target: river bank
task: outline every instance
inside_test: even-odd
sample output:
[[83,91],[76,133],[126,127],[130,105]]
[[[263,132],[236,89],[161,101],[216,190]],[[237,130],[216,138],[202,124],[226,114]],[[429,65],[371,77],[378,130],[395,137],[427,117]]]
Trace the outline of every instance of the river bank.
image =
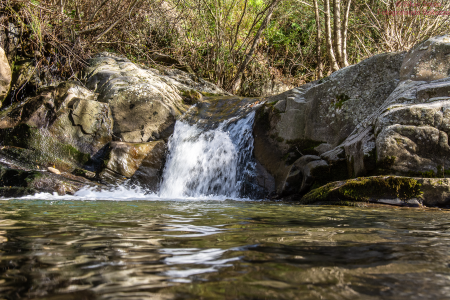
[[[75,193],[86,184],[104,190],[118,185],[139,186],[153,193],[159,193],[164,186],[178,191],[170,197],[211,196],[287,199],[307,204],[319,203],[352,205],[371,202],[399,205],[447,207],[450,200],[449,162],[450,104],[449,57],[450,37],[442,36],[423,41],[408,52],[380,54],[355,65],[344,68],[321,80],[304,85],[279,95],[263,98],[241,98],[230,95],[216,86],[193,75],[176,69],[155,70],[135,65],[127,59],[110,53],[101,53],[94,56],[74,81],[66,81],[40,88],[20,101],[4,105],[0,113],[1,161],[1,196],[18,197],[39,192]],[[4,90],[14,93],[9,87],[17,76],[10,72],[2,72]],[[4,70],[9,62],[3,60]]]

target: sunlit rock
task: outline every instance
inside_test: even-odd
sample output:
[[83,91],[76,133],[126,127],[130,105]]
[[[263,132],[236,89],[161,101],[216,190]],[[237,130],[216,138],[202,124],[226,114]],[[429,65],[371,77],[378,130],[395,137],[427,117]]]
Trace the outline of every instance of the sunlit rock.
[[3,49],[0,46],[0,108],[2,105],[2,103],[6,96],[9,91],[11,83],[11,75],[12,75],[10,66],[9,65],[8,60]]
[[[158,183],[163,168],[165,153],[165,141],[153,141],[155,142],[139,143],[112,142],[110,146],[111,149],[105,160],[105,164],[106,166],[100,174],[100,178],[107,183],[112,183],[121,182],[129,178],[133,177],[133,181],[140,184],[143,183],[146,187],[154,189]],[[134,173],[138,170],[140,171],[136,174]]]

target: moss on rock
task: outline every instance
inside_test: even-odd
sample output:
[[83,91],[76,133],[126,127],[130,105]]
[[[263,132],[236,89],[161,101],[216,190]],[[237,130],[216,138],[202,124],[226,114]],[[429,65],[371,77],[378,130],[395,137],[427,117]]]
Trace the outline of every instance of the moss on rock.
[[5,154],[33,166],[47,166],[56,165],[63,170],[68,170],[74,168],[71,166],[82,166],[88,162],[90,158],[89,154],[81,152],[72,146],[68,144],[61,143],[49,134],[38,129],[24,124],[22,124],[11,129],[0,129],[0,138],[4,147],[1,151]]
[[360,202],[367,202],[373,199],[398,199],[405,200],[418,197],[422,194],[421,185],[416,179],[408,177],[388,176],[376,176],[372,177],[362,177],[345,181],[341,181],[333,182],[313,190],[304,196],[300,201],[303,204],[308,204],[316,202],[339,202],[343,201]]
[[189,90],[185,91],[182,91],[181,94],[182,99],[185,104],[192,105],[197,103],[201,101],[203,97],[203,95],[197,91],[195,90]]

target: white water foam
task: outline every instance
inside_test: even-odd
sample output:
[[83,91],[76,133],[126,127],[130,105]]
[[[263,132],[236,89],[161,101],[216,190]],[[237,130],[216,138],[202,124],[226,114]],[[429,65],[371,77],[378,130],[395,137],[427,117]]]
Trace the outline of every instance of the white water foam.
[[242,196],[243,181],[252,176],[254,168],[254,163],[252,159],[253,144],[252,127],[256,112],[251,112],[244,118],[237,120],[228,120],[220,124],[216,129],[203,131],[195,125],[190,125],[182,121],[176,121],[174,133],[169,140],[169,153],[163,174],[161,186],[159,193],[150,193],[138,187],[129,187],[123,186],[107,189],[101,189],[89,187],[83,188],[74,194],[61,196],[55,194],[43,193],[23,197],[20,199],[77,200],[109,200],[122,201],[145,200],[229,200],[251,200]]
[[232,124],[224,122],[215,129],[204,132],[195,125],[190,125],[181,121],[176,123],[174,133],[169,142],[169,154],[163,175],[163,180],[160,191],[160,196],[164,198],[171,198],[223,196],[234,198],[240,197],[240,185],[243,175],[251,165],[247,165],[246,160],[250,161],[253,144],[251,129],[255,115],[254,112]]

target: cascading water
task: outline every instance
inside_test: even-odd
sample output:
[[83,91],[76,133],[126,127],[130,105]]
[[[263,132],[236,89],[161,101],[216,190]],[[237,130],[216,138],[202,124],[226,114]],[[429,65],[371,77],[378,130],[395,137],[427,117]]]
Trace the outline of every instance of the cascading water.
[[253,176],[254,164],[252,160],[253,143],[252,128],[255,112],[251,112],[245,117],[235,122],[231,119],[223,122],[215,129],[204,131],[196,125],[190,125],[183,121],[177,121],[173,135],[169,141],[169,153],[163,175],[163,179],[160,190],[160,196],[164,198],[177,198],[211,196],[224,196],[234,198],[242,196],[245,181]]
[[22,197],[26,199],[73,200],[155,200],[208,199],[218,200],[233,199],[261,199],[265,194],[265,190],[256,184],[256,163],[253,157],[253,140],[252,129],[255,117],[255,110],[260,102],[256,99],[233,97],[216,97],[193,106],[180,120],[176,121],[174,132],[168,143],[168,154],[163,172],[159,191],[148,191],[129,182],[122,185],[104,189],[89,187],[82,188],[73,195],[58,196],[57,194],[39,193],[35,195]]

